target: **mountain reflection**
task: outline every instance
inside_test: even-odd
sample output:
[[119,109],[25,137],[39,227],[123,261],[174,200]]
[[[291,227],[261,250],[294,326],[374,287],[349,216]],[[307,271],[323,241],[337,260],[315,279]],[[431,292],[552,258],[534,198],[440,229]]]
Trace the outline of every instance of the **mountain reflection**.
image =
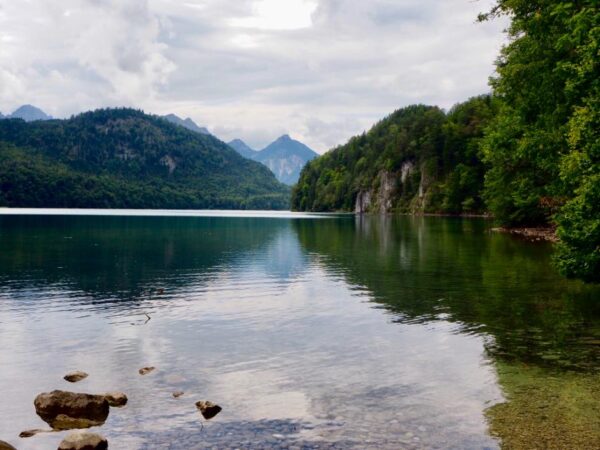
[[158,289],[166,289],[166,295],[184,289],[191,283],[196,285],[208,282],[223,272],[246,273],[259,272],[286,284],[301,272],[306,263],[289,222],[285,220],[257,218],[192,217],[46,216],[42,220],[35,216],[0,216],[0,288],[16,297],[26,292],[26,297],[31,299],[37,288],[53,286],[60,290],[84,293],[78,300],[85,303],[103,304],[107,307],[129,307],[155,295]]

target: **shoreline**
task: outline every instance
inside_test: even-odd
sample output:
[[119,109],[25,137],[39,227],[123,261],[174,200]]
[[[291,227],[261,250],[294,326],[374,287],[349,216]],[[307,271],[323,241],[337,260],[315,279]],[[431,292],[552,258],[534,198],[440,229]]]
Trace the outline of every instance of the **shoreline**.
[[555,243],[559,242],[559,238],[556,234],[556,228],[552,227],[494,227],[489,231],[508,234],[531,241],[543,241]]

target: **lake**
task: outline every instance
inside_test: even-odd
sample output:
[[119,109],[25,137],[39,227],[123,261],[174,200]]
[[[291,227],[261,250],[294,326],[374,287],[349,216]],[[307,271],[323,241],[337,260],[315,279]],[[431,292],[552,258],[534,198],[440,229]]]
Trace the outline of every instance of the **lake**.
[[[36,414],[32,401],[38,393],[59,389],[93,393],[124,391],[130,399],[126,408],[112,408],[106,425],[96,429],[117,449],[291,448],[466,449],[499,448],[501,437],[517,446],[520,435],[532,434],[542,448],[546,443],[600,447],[600,288],[561,278],[551,266],[551,244],[520,240],[490,231],[491,222],[481,219],[402,217],[365,217],[262,212],[68,211],[3,210],[0,214],[0,437],[21,449],[56,448],[65,433],[48,433],[20,440],[19,431],[47,427]],[[224,407],[222,413],[204,422],[193,403],[208,399]],[[75,385],[61,379],[72,370],[85,370],[91,376]],[[156,371],[140,377],[138,368],[155,365]],[[171,396],[178,389],[186,393],[178,399]]]

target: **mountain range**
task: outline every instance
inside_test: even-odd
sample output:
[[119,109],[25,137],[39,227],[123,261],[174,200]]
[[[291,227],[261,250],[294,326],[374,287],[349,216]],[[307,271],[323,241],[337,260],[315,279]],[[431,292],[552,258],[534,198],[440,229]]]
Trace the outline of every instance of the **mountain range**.
[[[279,181],[288,185],[293,185],[298,181],[301,171],[306,163],[317,157],[317,153],[304,144],[291,138],[287,135],[283,135],[261,150],[255,150],[240,139],[235,139],[227,144],[245,158],[254,160],[268,167]],[[23,105],[8,116],[3,116],[0,112],[0,119],[20,118],[28,122],[53,119],[36,106],[28,105]],[[204,135],[211,135],[207,128],[198,125],[190,118],[183,119],[175,114],[160,116],[167,121],[191,131]]]
[[[251,159],[260,163],[268,167],[275,175],[279,181],[288,185],[294,185],[298,180],[301,172],[306,163],[317,157],[319,155],[304,144],[291,138],[287,134],[280,137],[266,147],[261,150],[256,150],[252,148],[240,139],[234,139],[227,144],[245,158]],[[170,114],[162,117],[170,122],[202,134],[211,134],[205,127],[200,127],[190,118],[183,119],[173,114]]]
[[120,208],[199,209],[287,209],[290,189],[276,180],[273,174],[263,165],[243,157],[217,138],[177,126],[162,118],[131,109],[100,109],[63,120],[0,120],[0,206],[17,207]]

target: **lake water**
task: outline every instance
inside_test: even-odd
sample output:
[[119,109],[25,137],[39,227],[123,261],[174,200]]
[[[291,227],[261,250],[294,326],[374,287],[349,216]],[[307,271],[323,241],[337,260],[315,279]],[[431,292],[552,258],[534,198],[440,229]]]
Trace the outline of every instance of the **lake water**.
[[[509,387],[499,374],[500,367],[531,367],[548,374],[597,374],[600,367],[600,290],[560,278],[550,265],[551,245],[531,243],[488,231],[492,223],[478,219],[365,217],[252,212],[82,212],[78,213],[3,210],[0,217],[0,437],[21,449],[56,448],[65,433],[42,434],[26,439],[18,438],[19,431],[46,426],[36,415],[32,401],[38,393],[59,389],[96,393],[121,390],[130,397],[126,408],[111,410],[107,424],[97,429],[114,449],[293,448],[471,449],[499,448],[499,441],[490,434],[489,408],[504,401]],[[218,417],[204,423],[193,403],[208,399],[224,407]],[[85,370],[91,376],[74,386],[61,379],[71,370]],[[155,365],[154,373],[141,377],[137,369]],[[171,394],[179,389],[186,393],[176,400]]]

